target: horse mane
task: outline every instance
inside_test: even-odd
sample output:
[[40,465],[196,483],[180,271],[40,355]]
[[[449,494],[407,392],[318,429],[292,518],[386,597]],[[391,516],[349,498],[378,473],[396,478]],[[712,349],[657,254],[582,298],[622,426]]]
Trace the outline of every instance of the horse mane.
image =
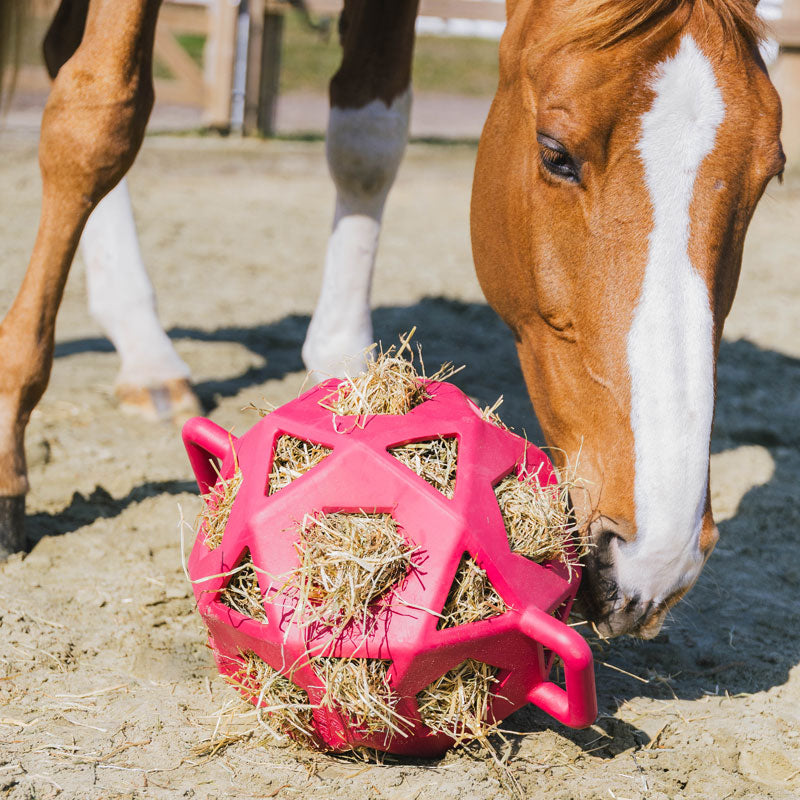
[[681,12],[699,10],[704,15],[709,14],[717,17],[722,26],[725,37],[740,46],[743,42],[749,47],[756,46],[765,36],[765,26],[756,11],[756,0],[576,0],[559,36],[565,44],[580,44],[595,49],[605,49],[632,37],[656,32]]

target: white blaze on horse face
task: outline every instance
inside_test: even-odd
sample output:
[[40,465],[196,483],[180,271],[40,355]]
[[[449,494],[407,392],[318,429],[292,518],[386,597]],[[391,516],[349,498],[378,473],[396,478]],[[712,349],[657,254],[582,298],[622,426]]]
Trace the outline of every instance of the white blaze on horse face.
[[154,388],[174,379],[189,379],[189,368],[176,353],[157,316],[154,292],[142,260],[127,184],[124,178],[97,206],[86,223],[80,244],[81,254],[86,266],[89,306],[90,312],[111,340],[121,359],[121,368],[117,380],[118,385],[147,388]]
[[698,169],[715,146],[716,132],[725,115],[725,106],[711,64],[690,35],[684,37],[676,54],[657,66],[651,85],[655,95],[651,109],[642,116],[642,133],[638,144],[654,214],[644,279],[626,346],[631,385],[631,420],[635,450],[636,537],[632,543],[614,543],[618,585],[623,596],[657,603],[696,580],[704,560],[698,544],[708,488],[709,443],[714,405],[713,320],[707,285],[691,262],[688,250],[691,231],[690,211]]
[[303,360],[315,380],[357,372],[363,367],[363,352],[373,341],[370,307],[371,283],[384,205],[403,155],[407,139],[411,102],[409,89],[388,105],[376,99],[359,109],[331,108],[327,136],[327,155],[330,171],[337,189],[334,223],[326,254],[321,292],[303,347]]

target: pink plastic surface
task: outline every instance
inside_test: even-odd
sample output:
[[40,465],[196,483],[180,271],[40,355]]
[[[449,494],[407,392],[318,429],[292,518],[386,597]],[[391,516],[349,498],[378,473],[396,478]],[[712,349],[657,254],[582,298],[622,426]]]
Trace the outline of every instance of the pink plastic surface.
[[[428,383],[431,398],[404,416],[336,417],[319,405],[339,384],[331,379],[269,414],[238,440],[206,418],[193,418],[184,425],[183,439],[202,493],[218,479],[214,461],[225,479],[234,472],[233,447],[243,478],[220,546],[210,551],[200,531],[188,563],[200,612],[209,629],[210,643],[221,672],[232,675],[240,666],[239,654],[250,650],[305,689],[314,705],[323,697],[322,681],[305,661],[307,646],[324,655],[390,659],[389,681],[399,700],[398,712],[414,722],[408,737],[365,735],[334,710],[315,709],[314,724],[321,743],[334,750],[362,746],[421,756],[436,756],[453,744],[449,736],[431,733],[420,720],[415,694],[469,657],[500,669],[491,715],[498,721],[530,701],[563,723],[577,728],[592,724],[597,714],[592,655],[583,637],[565,623],[580,580],[580,568],[569,571],[560,561],[539,565],[511,551],[493,487],[510,473],[538,473],[541,483],[556,482],[550,462],[538,447],[482,419],[478,408],[459,390],[449,383]],[[334,641],[325,630],[305,631],[289,622],[295,601],[278,590],[288,572],[297,566],[298,529],[306,514],[357,511],[391,513],[403,535],[420,549],[410,573],[377,610],[378,623],[366,633],[354,627]],[[510,610],[488,620],[437,630],[438,617],[421,609],[442,610],[463,554],[472,555]],[[458,438],[457,476],[453,499],[448,499],[387,452],[390,447],[441,436]],[[314,468],[272,496],[266,494],[275,442],[283,433],[332,448],[332,453]],[[215,577],[236,567],[248,549],[258,572],[268,625],[246,617],[219,602],[218,596],[230,577]],[[564,661],[565,689],[547,680],[556,654]]]

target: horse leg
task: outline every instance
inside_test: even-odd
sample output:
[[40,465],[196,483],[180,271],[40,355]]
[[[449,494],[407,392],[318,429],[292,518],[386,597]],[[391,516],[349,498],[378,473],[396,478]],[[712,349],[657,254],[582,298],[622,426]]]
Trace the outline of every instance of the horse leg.
[[320,296],[308,330],[302,352],[305,365],[317,380],[343,373],[348,363],[363,368],[363,351],[373,340],[370,306],[371,283],[384,205],[406,147],[411,99],[410,78],[418,0],[347,0],[340,22],[343,56],[341,65],[330,84],[330,113],[327,134],[327,159],[337,192],[333,228],[327,248]]
[[200,412],[200,406],[191,386],[189,368],[176,352],[158,317],[154,292],[142,259],[126,180],[122,179],[101,201],[87,222],[80,243],[80,252],[86,266],[89,310],[93,317],[101,326],[119,354],[121,364],[114,391],[123,411],[153,420],[182,420]]
[[125,174],[139,149],[153,101],[152,52],[155,24],[160,0],[90,1],[84,36],[76,52],[58,72],[43,115],[39,154],[42,181],[42,204],[40,224],[30,262],[18,294],[0,326],[0,352],[4,353],[0,378],[0,522],[0,557],[24,549],[24,496],[28,488],[24,450],[24,432],[31,413],[47,386],[53,357],[55,321],[67,276],[83,228],[92,210]]
[[[200,407],[191,387],[189,368],[177,354],[157,315],[155,295],[142,258],[125,177],[101,200],[86,224],[80,242],[80,252],[86,266],[89,310],[113,344],[122,361],[114,390],[123,411],[153,420],[180,419],[199,413]],[[83,36],[89,0],[62,0],[43,42],[45,62],[52,79],[77,48]]]

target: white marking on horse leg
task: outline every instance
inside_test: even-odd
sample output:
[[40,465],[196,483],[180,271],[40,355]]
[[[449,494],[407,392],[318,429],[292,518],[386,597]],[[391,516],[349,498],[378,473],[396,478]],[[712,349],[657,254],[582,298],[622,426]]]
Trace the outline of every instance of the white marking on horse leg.
[[363,363],[362,351],[373,341],[370,308],[370,291],[384,205],[403,155],[407,138],[412,93],[408,90],[388,105],[377,99],[359,109],[331,108],[327,136],[327,154],[330,170],[337,189],[337,195],[333,229],[327,250],[320,296],[308,330],[303,349],[303,360],[316,380],[343,374],[350,361],[350,372],[357,371]]
[[654,217],[643,284],[628,337],[627,352],[631,384],[631,421],[635,445],[635,493],[637,536],[631,544],[615,542],[618,584],[624,595],[657,603],[694,581],[703,564],[698,538],[706,503],[710,436],[714,403],[713,321],[707,286],[691,262],[688,250],[691,229],[690,208],[699,167],[714,148],[717,130],[724,117],[725,106],[710,63],[691,36],[685,36],[676,55],[657,66],[652,86],[656,96],[651,109],[642,116],[642,132],[638,147],[644,166]]
[[87,222],[80,243],[81,254],[86,266],[90,312],[109,337],[121,358],[121,368],[117,380],[118,385],[141,387],[155,387],[176,379],[189,379],[189,369],[176,353],[157,316],[154,292],[142,260],[127,185],[124,178],[98,205]]

